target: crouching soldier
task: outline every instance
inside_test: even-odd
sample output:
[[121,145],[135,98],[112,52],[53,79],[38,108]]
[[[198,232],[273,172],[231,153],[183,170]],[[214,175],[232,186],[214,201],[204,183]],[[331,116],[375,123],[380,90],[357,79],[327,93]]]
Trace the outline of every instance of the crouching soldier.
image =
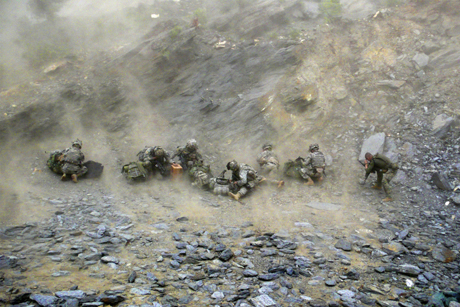
[[195,139],[191,139],[186,143],[185,147],[178,147],[172,158],[173,160],[176,156],[180,158],[179,159],[183,170],[186,170],[193,167],[196,163],[202,163],[203,159],[201,155],[198,151],[198,147],[197,142]]
[[366,173],[364,181],[362,183],[364,184],[368,177],[372,173],[377,173],[377,183],[371,188],[376,189],[381,189],[382,185],[385,193],[387,197],[381,201],[387,202],[393,200],[391,196],[391,188],[389,183],[396,173],[399,168],[397,164],[392,162],[389,158],[381,154],[377,153],[375,156],[368,152],[365,155],[365,165]]
[[277,156],[272,150],[272,145],[270,144],[264,144],[262,147],[262,152],[258,155],[257,160],[258,165],[259,163],[260,169],[260,173],[265,176],[272,177],[276,176],[277,171],[278,173],[279,165],[280,165],[279,160]]
[[249,165],[232,160],[232,161],[227,164],[227,169],[232,171],[232,176],[231,181],[237,191],[236,193],[229,192],[229,195],[236,200],[238,200],[256,187],[261,182],[265,181],[265,178],[258,176],[257,171]]
[[319,144],[312,144],[308,147],[310,152],[303,162],[302,169],[301,171],[305,173],[309,177],[306,177],[307,181],[307,185],[313,185],[316,181],[319,183],[323,182],[326,165],[324,154],[319,150]]
[[55,169],[62,173],[61,180],[65,180],[67,177],[71,177],[72,181],[76,183],[79,182],[77,178],[87,173],[88,169],[83,164],[85,157],[81,151],[82,145],[82,141],[77,140],[72,143],[72,147],[66,149],[61,152],[62,154],[56,159],[59,161],[58,165],[54,164]]
[[169,156],[169,155],[161,146],[157,146],[149,147],[147,146],[137,154],[140,162],[145,162],[144,167],[148,169],[154,176],[158,172],[164,177],[170,176],[171,172],[171,167],[172,161]]

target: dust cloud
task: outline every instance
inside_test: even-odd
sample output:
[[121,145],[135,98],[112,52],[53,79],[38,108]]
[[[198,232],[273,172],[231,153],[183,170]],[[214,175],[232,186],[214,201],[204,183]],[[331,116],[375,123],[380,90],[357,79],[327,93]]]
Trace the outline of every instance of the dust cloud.
[[[145,146],[161,146],[171,153],[179,146],[184,146],[188,139],[195,138],[206,161],[210,163],[214,175],[218,175],[232,159],[254,166],[263,143],[272,143],[281,162],[306,155],[308,146],[311,142],[319,143],[322,150],[327,152],[322,143],[311,136],[286,141],[284,136],[274,134],[271,138],[259,143],[253,141],[253,132],[249,130],[238,141],[221,138],[222,132],[203,134],[203,129],[191,126],[186,129],[178,129],[168,120],[174,117],[165,107],[152,103],[151,92],[124,66],[114,62],[107,56],[130,50],[146,32],[159,22],[150,15],[160,12],[159,3],[169,2],[173,9],[181,9],[181,4],[174,1],[50,1],[56,5],[43,12],[34,11],[30,4],[40,0],[10,2],[2,2],[2,16],[8,16],[8,27],[1,33],[2,49],[0,49],[2,73],[9,77],[0,80],[3,89],[27,82],[39,84],[38,94],[30,97],[23,97],[27,104],[35,103],[23,110],[13,124],[4,131],[4,143],[0,152],[0,171],[4,179],[0,184],[2,195],[2,223],[15,224],[21,221],[38,220],[53,208],[47,206],[47,200],[74,194],[81,185],[99,185],[118,195],[142,195],[153,198],[157,195],[170,195],[183,210],[200,223],[213,216],[211,211],[203,209],[200,193],[188,185],[156,180],[135,187],[127,185],[120,172],[123,164],[137,160],[136,154]],[[72,141],[78,138],[83,141],[83,152],[88,160],[98,161],[104,165],[104,175],[93,183],[82,179],[78,187],[70,183],[60,182],[58,176],[47,169],[46,161],[51,151],[70,147]],[[68,69],[65,80],[59,80],[59,90],[53,92],[53,83],[43,79],[43,69],[62,58],[71,63],[70,67],[79,69]],[[261,224],[276,224],[278,208],[271,206],[263,207],[247,214],[261,217]],[[272,192],[259,192],[252,198],[254,202],[268,203]],[[236,221],[240,216],[236,211],[233,217],[227,214],[226,219]],[[32,201],[43,204],[38,208],[29,208]],[[19,103],[2,98],[1,104]],[[8,11],[16,12],[9,15]]]

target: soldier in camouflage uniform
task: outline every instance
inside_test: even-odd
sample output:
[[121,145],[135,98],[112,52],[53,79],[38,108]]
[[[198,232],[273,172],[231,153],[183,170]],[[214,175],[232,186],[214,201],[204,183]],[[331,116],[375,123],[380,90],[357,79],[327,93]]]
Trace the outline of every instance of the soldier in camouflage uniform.
[[260,183],[266,179],[259,176],[255,170],[255,169],[248,165],[243,163],[239,163],[233,160],[227,164],[227,169],[232,171],[232,179],[231,179],[233,186],[237,189],[236,193],[229,192],[229,195],[236,200],[238,200],[256,187]]
[[[383,201],[385,202],[392,201],[391,192],[391,188],[389,183],[396,173],[399,168],[397,164],[392,162],[390,159],[382,154],[377,153],[375,156],[368,152],[365,155],[365,165],[366,173],[364,183],[367,179],[371,173],[377,173],[377,183],[371,188],[377,189],[381,189],[382,185],[385,193],[387,197]],[[385,178],[383,177],[385,173]]]
[[178,147],[175,153],[172,158],[179,157],[181,167],[187,172],[189,178],[192,182],[192,185],[196,186],[203,189],[210,189],[210,181],[213,176],[212,175],[210,166],[203,161],[202,155],[198,151],[198,147],[196,139],[191,139],[186,143],[185,147]]
[[306,180],[306,185],[314,185],[314,180],[322,182],[324,177],[325,163],[325,159],[323,153],[319,151],[319,147],[318,144],[312,144],[309,148],[310,154],[305,158],[299,157],[294,161],[290,160],[284,164],[283,173],[288,177],[293,177]]
[[157,171],[164,177],[168,177],[171,173],[171,164],[173,163],[168,154],[162,147],[158,146],[154,146],[150,147],[147,146],[137,154],[140,162],[145,162],[144,167],[148,169],[154,175]]
[[82,146],[82,142],[78,139],[72,143],[72,147],[64,150],[61,155],[58,159],[60,163],[60,170],[63,174],[60,180],[65,180],[69,174],[72,180],[72,181],[76,183],[78,182],[77,178],[87,173],[88,169],[83,164],[85,157],[81,150]]
[[309,177],[306,177],[307,181],[307,185],[313,185],[315,180],[320,183],[323,181],[325,168],[326,166],[324,154],[319,150],[319,144],[312,144],[308,147],[310,152],[303,162],[301,171]]
[[185,171],[189,168],[193,167],[195,163],[204,161],[201,155],[198,151],[198,147],[197,143],[195,139],[191,139],[186,143],[185,147],[178,147],[172,158],[173,160],[176,156],[180,159],[180,164]]
[[279,160],[277,156],[272,150],[272,145],[270,144],[265,144],[261,147],[263,151],[258,155],[257,160],[258,165],[259,163],[260,169],[260,173],[265,176],[270,177],[274,177],[278,171],[280,165]]

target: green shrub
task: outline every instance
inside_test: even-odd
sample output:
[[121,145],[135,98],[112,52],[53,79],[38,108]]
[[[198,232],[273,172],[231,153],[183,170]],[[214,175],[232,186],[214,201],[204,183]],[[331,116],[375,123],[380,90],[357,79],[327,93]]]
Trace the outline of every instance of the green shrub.
[[55,61],[69,55],[70,54],[70,50],[67,46],[63,45],[54,45],[45,42],[41,43],[31,44],[26,44],[24,53],[22,55],[25,60],[34,68],[38,68],[53,61]]
[[176,26],[171,30],[169,34],[171,38],[172,39],[176,38],[181,32],[182,31],[182,27],[178,25]]
[[275,31],[273,31],[269,33],[268,36],[269,39],[274,40],[278,39],[279,36],[277,32]]
[[292,29],[289,34],[289,37],[294,40],[299,38],[300,37],[301,31],[297,29]]
[[322,0],[319,5],[319,10],[322,15],[323,15],[326,22],[332,22],[340,18],[342,14],[342,6],[340,2],[340,0]]
[[207,19],[206,10],[201,8],[196,10],[193,13],[193,19],[196,18],[198,19],[199,24],[204,25],[208,24],[207,23]]

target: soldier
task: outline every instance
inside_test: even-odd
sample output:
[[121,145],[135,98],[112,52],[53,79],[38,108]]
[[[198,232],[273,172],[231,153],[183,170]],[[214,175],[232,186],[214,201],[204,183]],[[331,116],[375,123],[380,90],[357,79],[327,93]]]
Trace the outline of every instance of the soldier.
[[[370,153],[368,151],[365,155],[365,165],[366,173],[363,185],[371,173],[377,173],[377,183],[371,188],[376,189],[381,189],[382,185],[387,197],[381,201],[387,202],[393,200],[391,196],[391,188],[389,183],[396,173],[399,168],[397,164],[392,162],[389,158],[383,155],[378,153],[374,156]],[[386,174],[385,179],[383,174]]]
[[72,147],[64,150],[61,155],[58,159],[60,163],[60,170],[63,174],[60,180],[65,180],[67,177],[69,174],[72,180],[72,181],[76,183],[78,182],[77,177],[84,175],[88,171],[87,167],[82,165],[85,158],[84,154],[81,151],[82,145],[82,141],[77,140],[72,143]]
[[277,173],[280,164],[277,156],[272,150],[272,145],[270,144],[265,144],[261,147],[263,151],[258,155],[257,160],[258,163],[260,167],[260,172],[262,175],[271,177],[275,175]]
[[231,180],[233,185],[237,190],[236,194],[229,192],[229,195],[233,198],[238,201],[242,197],[257,186],[260,182],[265,181],[265,178],[258,176],[257,171],[249,165],[232,160],[227,165],[227,169],[232,171],[232,178]]
[[187,171],[189,179],[192,181],[192,185],[199,187],[203,189],[209,189],[210,180],[213,176],[212,175],[210,166],[203,161],[202,155],[198,151],[198,147],[196,139],[191,139],[186,143],[185,147],[178,147],[175,153],[172,158],[179,157],[180,163],[183,169]]
[[202,159],[203,160],[201,155],[198,151],[198,147],[197,142],[195,139],[191,139],[186,143],[185,147],[178,147],[175,154],[172,157],[173,160],[177,155],[179,157],[180,161],[180,163],[183,169],[186,170],[193,167],[195,163],[200,162],[202,163]]
[[310,154],[302,161],[302,167],[301,171],[308,176],[303,177],[307,180],[307,185],[314,185],[313,179],[318,181],[320,183],[323,181],[325,168],[326,166],[324,154],[319,150],[319,144],[311,144],[309,147]]
[[140,162],[146,163],[144,166],[152,172],[152,174],[156,174],[157,169],[163,177],[169,176],[171,172],[171,167],[172,161],[169,156],[169,155],[161,146],[156,146],[150,147],[147,146],[137,154]]

